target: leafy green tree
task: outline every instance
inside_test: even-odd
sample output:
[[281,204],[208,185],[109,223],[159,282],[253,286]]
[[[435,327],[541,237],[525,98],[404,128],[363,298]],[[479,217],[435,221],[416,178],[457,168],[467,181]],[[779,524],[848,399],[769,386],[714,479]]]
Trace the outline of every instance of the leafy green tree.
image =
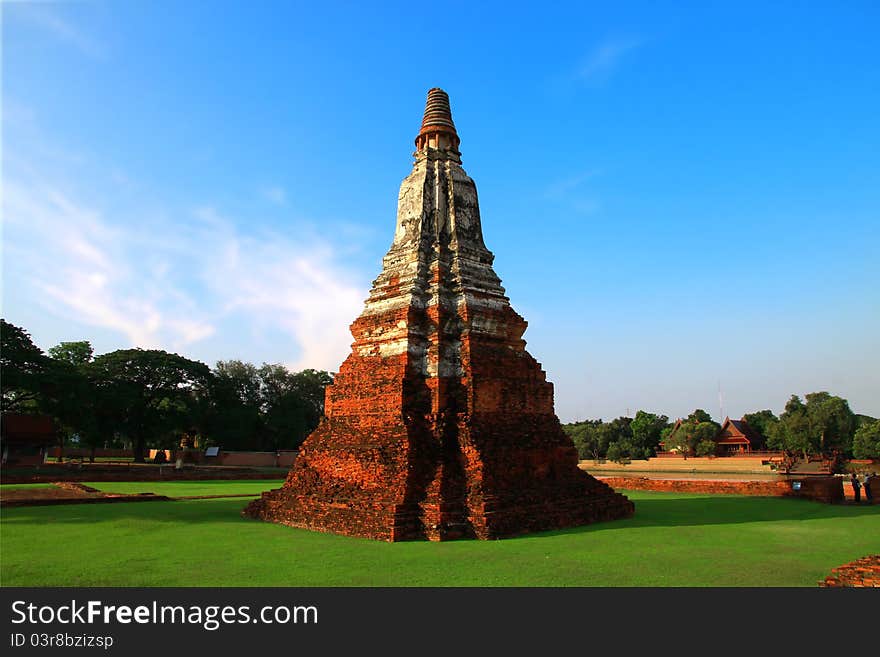
[[855,414],[856,422],[858,428],[867,423],[873,423],[879,419],[874,417],[862,414]]
[[37,412],[40,399],[47,385],[51,383],[47,378],[52,365],[51,360],[33,342],[30,335],[23,329],[0,319],[0,378],[0,389],[2,389],[2,403],[4,412]]
[[94,449],[101,444],[96,439],[96,431],[92,430],[100,411],[97,405],[99,401],[90,384],[85,372],[85,365],[92,359],[93,351],[89,341],[63,342],[48,350],[51,366],[46,370],[45,383],[40,407],[47,413],[52,415],[60,429],[59,433],[62,445],[65,440],[76,440],[79,444],[92,447],[92,460],[94,460]]
[[307,429],[309,433],[316,428],[324,414],[325,400],[325,388],[333,383],[333,377],[329,372],[311,369],[307,369],[293,374],[292,389],[304,403],[306,410]]
[[860,459],[873,459],[880,458],[880,419],[873,422],[864,422],[856,431],[853,440],[853,457]]
[[845,453],[851,453],[853,436],[857,425],[855,416],[845,399],[831,395],[827,392],[816,392],[805,395],[807,413],[810,420],[814,441],[818,441],[818,453],[827,454],[836,452]]
[[63,447],[65,442],[73,438],[78,439],[83,427],[89,420],[91,398],[88,384],[80,369],[66,362],[53,360],[51,367],[47,368],[39,404],[40,411],[52,416],[58,429],[59,447]]
[[201,406],[200,398],[210,383],[211,373],[206,365],[162,350],[129,349],[116,351],[99,356],[86,366],[90,382],[96,390],[103,406],[123,434],[132,440],[135,462],[143,462],[147,440],[158,444],[167,443],[169,435],[177,431],[189,430],[197,420],[196,412]]
[[74,366],[81,366],[91,361],[93,357],[93,349],[89,341],[76,341],[74,342],[62,342],[48,350],[49,356],[58,361],[65,362]]
[[328,373],[308,370],[298,373],[291,373],[284,365],[264,363],[258,370],[261,387],[261,409],[264,425],[266,446],[272,449],[297,448],[317,425],[323,415],[324,403],[323,399],[325,386],[333,381]]
[[607,423],[602,423],[598,429],[604,442],[608,445],[607,450],[607,457],[618,462],[624,462],[632,458],[641,458],[640,451],[637,455],[633,442],[633,436],[631,426],[632,418],[621,416]]
[[664,415],[658,415],[639,410],[629,426],[632,436],[632,458],[645,459],[654,456],[662,438],[662,433],[668,424],[668,417]]
[[578,451],[579,458],[598,460],[605,457],[608,446],[609,432],[601,431],[602,420],[589,420],[581,422],[564,425],[563,430],[570,436]]
[[262,447],[263,436],[264,432],[261,411],[262,400],[260,379],[257,369],[254,365],[237,360],[216,362],[211,393],[211,406],[205,429],[206,438],[212,443],[228,449],[257,449]]
[[228,389],[242,404],[259,408],[261,401],[261,383],[258,369],[252,364],[237,360],[230,360],[226,361],[218,361],[214,369],[215,378],[219,381],[224,383]]
[[265,363],[259,367],[237,360],[217,362],[214,372],[213,402],[207,432],[212,441],[229,449],[280,449],[297,447],[319,423],[324,414],[324,388],[332,382],[332,376],[325,371],[304,370],[295,374],[282,365]]
[[695,409],[687,418],[687,420],[695,424],[706,423],[714,423],[711,417],[704,409]]
[[683,456],[700,455],[697,451],[706,452],[709,448],[707,443],[712,442],[712,450],[714,454],[715,442],[720,426],[712,421],[696,421],[704,415],[693,414],[687,419],[683,420],[677,429],[664,440],[667,449],[677,449]]
[[781,450],[790,453],[801,453],[806,457],[812,450],[810,435],[810,422],[806,407],[798,396],[792,394],[777,422],[769,428],[768,445],[771,449]]
[[799,453],[806,457],[812,454],[828,454],[848,452],[852,449],[852,441],[856,426],[856,419],[846,400],[825,392],[806,394],[805,403],[796,394],[791,397],[777,423],[769,429],[768,446],[791,453]]
[[631,460],[630,453],[631,445],[630,445],[624,441],[619,441],[610,444],[607,451],[607,459],[614,462],[623,464],[627,463]]
[[703,439],[697,443],[694,449],[696,456],[701,457],[711,456],[715,454],[717,450],[717,443],[711,439]]
[[770,434],[774,425],[779,421],[776,415],[770,410],[763,410],[752,413],[745,414],[743,418],[749,425],[763,437],[766,441]]

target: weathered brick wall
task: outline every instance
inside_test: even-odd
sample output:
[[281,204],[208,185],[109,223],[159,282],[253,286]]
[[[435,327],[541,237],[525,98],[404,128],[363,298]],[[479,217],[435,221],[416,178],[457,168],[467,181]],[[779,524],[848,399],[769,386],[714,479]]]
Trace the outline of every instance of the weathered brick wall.
[[204,457],[204,452],[200,453],[199,463],[229,466],[254,467],[291,467],[299,453],[295,450],[281,450],[280,452],[236,451],[221,451],[218,457]]
[[[56,457],[73,458],[89,458],[92,454],[92,450],[88,448],[76,448],[66,447],[64,448],[56,447],[51,449],[51,455]],[[133,451],[130,449],[97,448],[94,453],[94,457],[109,458],[133,458]]]
[[830,503],[843,502],[843,490],[840,477],[810,477],[794,480],[801,483],[800,489],[794,489],[791,480],[767,481],[738,481],[679,479],[664,479],[625,477],[598,477],[604,482],[617,489],[642,490],[715,494],[799,497]]

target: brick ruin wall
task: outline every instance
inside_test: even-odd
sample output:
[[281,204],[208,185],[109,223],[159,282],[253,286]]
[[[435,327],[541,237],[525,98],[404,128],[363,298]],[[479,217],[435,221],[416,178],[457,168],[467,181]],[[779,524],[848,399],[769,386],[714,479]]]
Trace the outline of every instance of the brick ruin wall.
[[871,555],[833,569],[830,575],[820,582],[820,587],[833,588],[880,588],[880,555]]
[[[713,494],[724,494],[777,497],[795,497],[814,500],[826,503],[839,503],[844,501],[842,481],[839,477],[822,477],[814,476],[800,479],[775,481],[738,481],[679,479],[657,479],[642,477],[598,477],[603,481],[616,489]],[[792,481],[800,482],[800,488],[794,488]]]

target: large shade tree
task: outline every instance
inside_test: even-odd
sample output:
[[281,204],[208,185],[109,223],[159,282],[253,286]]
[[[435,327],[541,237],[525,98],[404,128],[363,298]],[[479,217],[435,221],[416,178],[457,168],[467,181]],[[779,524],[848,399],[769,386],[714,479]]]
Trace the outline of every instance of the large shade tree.
[[806,457],[815,454],[831,455],[851,452],[856,425],[856,418],[845,399],[822,392],[806,394],[804,402],[796,394],[790,398],[777,422],[769,428],[768,447],[792,453],[799,453]]
[[203,440],[203,446],[208,443],[221,446],[228,450],[260,448],[262,439],[261,388],[257,368],[252,364],[237,360],[216,362],[211,395],[211,408],[207,418]]
[[318,424],[324,412],[324,388],[333,381],[329,373],[310,370],[294,373],[282,365],[274,364],[263,364],[258,371],[261,383],[262,401],[261,407],[267,444],[271,449],[294,448],[298,447]]
[[202,363],[160,350],[126,349],[99,356],[86,366],[91,385],[99,396],[102,406],[121,432],[132,441],[135,462],[143,462],[147,440],[161,441],[173,433],[192,429],[194,423],[198,423],[200,411],[204,404],[211,378],[211,371]]
[[65,439],[76,437],[81,444],[93,447],[91,460],[94,460],[94,448],[99,445],[94,427],[101,412],[99,397],[92,388],[86,374],[85,367],[92,360],[93,350],[90,343],[86,341],[63,342],[48,350],[51,364],[46,376],[47,383],[44,387],[41,403],[43,410],[55,418],[62,446]]
[[2,390],[3,412],[38,412],[42,395],[51,384],[52,361],[33,342],[30,335],[23,329],[0,319],[0,386]]
[[853,440],[853,454],[855,458],[862,459],[875,459],[880,458],[880,420],[863,422],[856,431]]
[[84,365],[92,360],[94,352],[92,347],[89,341],[73,341],[69,342],[62,342],[48,350],[48,355],[55,360],[60,362],[64,362],[73,366],[78,367]]
[[743,418],[748,424],[752,428],[763,437],[765,442],[772,431],[773,426],[779,421],[777,417],[770,409],[745,414]]
[[602,420],[588,420],[564,425],[563,429],[572,440],[578,452],[578,458],[598,460],[604,457],[607,450],[610,433],[602,430]]
[[715,439],[720,429],[720,425],[713,421],[708,413],[701,409],[697,409],[686,418],[663,440],[667,450],[676,450],[685,456],[695,455],[700,456],[707,456],[713,454],[716,448]]
[[610,460],[618,462],[625,462],[634,457],[634,449],[632,441],[632,432],[631,428],[632,418],[621,416],[607,423],[603,423],[598,429],[599,433],[604,435],[603,440],[608,446],[606,452],[606,457]]
[[228,449],[288,449],[298,447],[318,424],[324,413],[324,388],[332,382],[332,375],[326,371],[308,370],[293,373],[281,364],[264,364],[259,367],[238,360],[218,361],[214,370],[213,406],[206,433],[212,442]]
[[633,419],[630,425],[632,436],[632,458],[646,459],[654,456],[661,440],[663,430],[668,426],[668,416],[660,415],[639,410]]

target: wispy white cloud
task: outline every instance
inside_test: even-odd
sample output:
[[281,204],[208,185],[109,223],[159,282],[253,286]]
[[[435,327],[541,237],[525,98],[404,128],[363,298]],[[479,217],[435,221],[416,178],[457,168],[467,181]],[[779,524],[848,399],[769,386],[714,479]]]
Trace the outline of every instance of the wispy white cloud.
[[[32,3],[15,3],[13,17],[22,19],[31,25],[43,31],[63,43],[70,45],[91,58],[101,59],[107,56],[107,46],[81,29],[68,18],[63,16],[48,3],[30,2]],[[7,12],[13,7],[7,4]]]
[[352,283],[352,276],[338,261],[338,247],[314,235],[290,237],[271,230],[255,235],[239,235],[232,222],[222,217],[211,207],[197,209],[195,214],[210,231],[201,235],[216,256],[203,261],[200,276],[219,301],[224,314],[236,314],[251,318],[256,324],[276,326],[289,333],[301,350],[301,356],[289,365],[297,369],[307,367],[336,368],[349,351],[352,339],[347,327],[361,309],[366,292]]
[[586,56],[576,72],[576,77],[584,81],[592,83],[599,83],[604,81],[615,72],[626,55],[640,47],[643,43],[642,39],[632,38],[609,38],[598,45]]
[[151,347],[165,346],[178,350],[212,331],[212,327],[204,321],[180,320],[174,316],[189,317],[178,304],[169,307],[168,299],[149,278],[141,277],[131,238],[124,230],[112,226],[100,213],[72,199],[57,189],[43,184],[28,185],[6,179],[4,183],[4,257],[8,271],[18,280],[31,287],[29,296],[42,305],[45,310],[62,318],[113,330],[124,334],[132,346]]
[[[311,234],[269,232],[245,233],[233,220],[208,207],[174,214],[173,220],[157,218],[134,222],[109,215],[94,203],[61,192],[57,186],[34,180],[6,180],[4,187],[4,257],[9,279],[30,288],[27,297],[37,299],[45,311],[61,319],[119,332],[132,346],[163,348],[182,352],[213,335],[228,345],[248,339],[231,326],[272,327],[290,335],[291,346],[287,353],[299,352],[287,364],[297,369],[308,367],[335,369],[350,349],[351,338],[347,327],[359,310],[365,295],[338,261],[334,245]],[[215,358],[229,357],[219,352]]]

